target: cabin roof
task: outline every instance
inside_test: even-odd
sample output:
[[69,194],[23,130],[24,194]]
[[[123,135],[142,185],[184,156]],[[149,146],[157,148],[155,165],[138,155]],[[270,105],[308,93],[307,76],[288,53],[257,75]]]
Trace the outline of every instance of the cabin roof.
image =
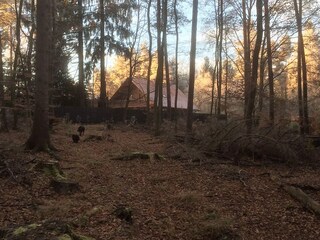
[[[129,107],[144,108],[146,107],[147,89],[147,80],[143,78],[134,78],[132,82],[132,92],[135,90],[139,92],[139,97],[130,97]],[[116,92],[110,99],[110,107],[116,107],[120,108],[124,106],[126,100],[129,83],[128,79],[122,83],[120,87]],[[177,109],[187,109],[188,99],[187,95],[183,93],[179,88],[178,90],[178,94]],[[153,106],[155,95],[155,86],[154,81],[150,81],[150,105]],[[175,104],[175,99],[176,85],[172,84],[170,87],[171,99],[171,107],[174,108]],[[167,107],[167,93],[166,86],[164,83],[163,88],[163,107]]]

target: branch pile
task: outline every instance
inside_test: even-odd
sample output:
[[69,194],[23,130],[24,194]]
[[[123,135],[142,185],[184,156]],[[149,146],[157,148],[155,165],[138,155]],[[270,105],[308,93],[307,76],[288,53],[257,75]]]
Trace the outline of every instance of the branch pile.
[[247,134],[246,131],[245,121],[237,121],[223,122],[215,121],[196,126],[195,133],[195,137],[199,139],[200,144],[199,145],[202,151],[211,155],[216,154],[220,154],[225,157],[232,159],[237,162],[244,157],[255,159],[266,159],[281,162],[297,162],[300,160],[305,160],[316,159],[317,155],[314,147],[307,137],[300,136],[295,130],[294,132],[288,123],[279,124],[262,128],[256,127],[253,131],[254,134]]

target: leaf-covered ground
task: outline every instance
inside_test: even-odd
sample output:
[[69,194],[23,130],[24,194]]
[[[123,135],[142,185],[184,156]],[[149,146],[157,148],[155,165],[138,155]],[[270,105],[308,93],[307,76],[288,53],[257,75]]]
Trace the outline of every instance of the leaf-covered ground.
[[[58,194],[49,185],[49,177],[34,169],[35,163],[55,158],[44,153],[25,152],[20,147],[29,135],[22,131],[0,134],[0,158],[6,162],[6,166],[0,166],[0,234],[5,230],[45,221],[65,222],[70,223],[76,232],[98,239],[246,239],[320,239],[320,217],[307,210],[291,197],[271,179],[269,175],[278,175],[282,182],[302,187],[315,200],[320,202],[320,181],[319,168],[307,166],[289,166],[282,164],[263,163],[258,165],[245,166],[219,159],[192,161],[186,157],[178,160],[171,157],[181,154],[188,148],[162,138],[155,138],[141,126],[135,128],[117,125],[111,130],[106,130],[103,125],[87,125],[85,134],[77,144],[72,143],[71,134],[76,133],[77,125],[59,124],[51,135],[53,144],[58,150],[59,161],[63,171],[69,178],[80,183],[80,191],[69,194]],[[115,160],[115,158],[132,152],[157,153],[165,158],[161,158],[122,160]],[[132,211],[132,223],[119,219],[115,211],[120,205]],[[35,239],[55,239],[45,234]],[[102,136],[102,141],[90,136]]]

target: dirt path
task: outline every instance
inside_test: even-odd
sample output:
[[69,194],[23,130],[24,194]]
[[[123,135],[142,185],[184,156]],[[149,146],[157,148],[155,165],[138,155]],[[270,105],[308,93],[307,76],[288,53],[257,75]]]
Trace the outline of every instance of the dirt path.
[[[290,169],[284,166],[240,167],[230,164],[198,164],[187,161],[179,161],[166,158],[159,160],[112,160],[112,157],[133,151],[164,153],[170,151],[176,151],[175,146],[168,149],[168,145],[160,139],[155,138],[140,129],[124,128],[118,127],[108,132],[107,140],[97,141],[82,141],[90,135],[101,135],[104,131],[102,126],[92,125],[86,126],[86,134],[80,143],[73,144],[69,135],[75,131],[76,126],[69,125],[57,128],[52,137],[55,146],[60,149],[61,165],[68,177],[79,182],[82,190],[71,195],[58,195],[46,186],[46,179],[38,178],[33,184],[33,196],[24,188],[11,181],[0,179],[2,192],[0,222],[2,226],[34,222],[46,219],[57,219],[78,222],[77,231],[99,239],[263,239],[320,239],[320,220],[316,216],[304,209],[270,179],[269,172],[281,172],[286,180],[301,182],[312,179],[314,185],[320,186],[320,178],[316,169]],[[124,205],[132,210],[133,225],[117,218],[113,213],[118,205]],[[320,200],[319,192],[310,192],[315,199]],[[94,212],[91,217],[83,217],[84,212]],[[28,204],[36,199],[36,206]],[[30,159],[34,155],[30,154],[25,158]],[[40,153],[36,158],[45,158]]]

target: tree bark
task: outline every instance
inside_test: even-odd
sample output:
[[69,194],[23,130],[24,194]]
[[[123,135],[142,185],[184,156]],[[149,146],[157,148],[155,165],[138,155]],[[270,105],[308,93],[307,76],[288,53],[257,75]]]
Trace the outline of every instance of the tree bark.
[[104,109],[106,109],[106,97],[107,99],[106,90],[106,85],[105,62],[105,42],[104,38],[105,26],[105,21],[104,0],[100,0],[100,47],[100,93],[100,97],[98,107]]
[[52,4],[51,0],[43,0],[41,1],[37,1],[37,25],[36,48],[36,76],[35,103],[35,107],[32,131],[30,136],[26,143],[27,149],[42,150],[48,150],[50,147],[49,122],[48,119],[49,97],[48,89],[50,76],[49,77],[50,71],[50,62],[52,30],[52,25],[51,10]]
[[193,4],[192,25],[191,43],[190,58],[190,63],[189,82],[188,99],[187,120],[187,134],[189,134],[192,132],[193,116],[193,104],[194,94],[195,74],[195,65],[196,51],[197,29],[198,9],[198,0],[193,0]]

